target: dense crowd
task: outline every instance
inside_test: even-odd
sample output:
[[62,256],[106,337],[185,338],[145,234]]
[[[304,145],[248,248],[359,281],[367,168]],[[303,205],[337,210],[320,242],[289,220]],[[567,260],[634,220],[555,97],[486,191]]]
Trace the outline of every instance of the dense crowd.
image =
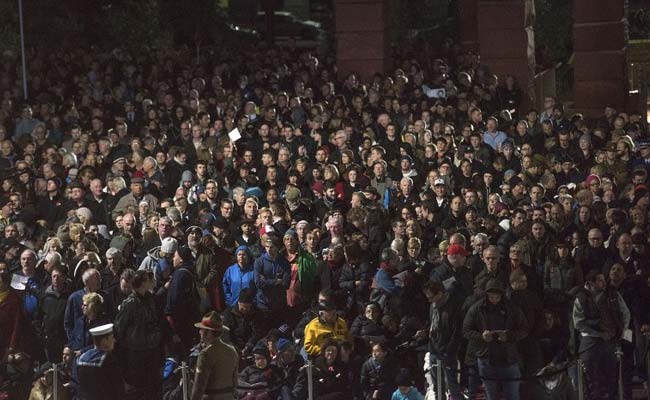
[[[195,64],[183,51],[161,50],[133,54],[85,49],[29,52],[29,100],[23,100],[17,60],[5,53],[0,70],[1,255],[0,260],[0,399],[46,399],[56,390],[60,399],[180,399],[185,388],[192,399],[305,400],[312,389],[314,399],[419,399],[437,389],[434,364],[442,365],[444,388],[450,399],[475,398],[484,392],[488,399],[572,399],[577,381],[576,359],[583,361],[587,399],[616,399],[619,357],[623,367],[624,399],[631,399],[632,382],[646,379],[645,361],[650,320],[650,270],[648,244],[650,142],[643,114],[606,108],[598,119],[569,114],[552,96],[545,99],[543,109],[526,108],[526,96],[512,77],[496,77],[475,56],[448,45],[436,60],[404,56],[391,72],[361,83],[358,74],[338,75],[334,61],[291,48],[214,55]],[[182,361],[190,363],[191,387],[182,386]],[[52,364],[57,364],[58,387],[53,387]]]

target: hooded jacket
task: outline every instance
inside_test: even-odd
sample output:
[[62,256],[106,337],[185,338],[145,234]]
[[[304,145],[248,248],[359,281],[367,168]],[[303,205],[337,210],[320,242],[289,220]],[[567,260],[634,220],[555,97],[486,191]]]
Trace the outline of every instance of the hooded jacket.
[[[468,341],[467,353],[474,354],[479,358],[486,359],[493,365],[498,364],[504,366],[518,363],[517,343],[527,336],[528,331],[525,318],[521,310],[507,299],[504,293],[500,302],[495,305],[490,304],[487,295],[470,307],[463,321],[463,335]],[[483,339],[482,334],[485,331],[506,330],[506,342],[501,342],[495,337],[489,343]],[[495,289],[491,284],[495,281],[490,281],[485,290]],[[495,316],[500,317],[501,321],[497,321]]]

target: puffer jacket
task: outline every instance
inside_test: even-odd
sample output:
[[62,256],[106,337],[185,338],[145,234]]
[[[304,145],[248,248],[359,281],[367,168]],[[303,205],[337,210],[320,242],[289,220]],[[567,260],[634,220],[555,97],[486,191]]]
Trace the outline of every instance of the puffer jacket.
[[156,310],[154,295],[147,293],[143,296],[133,292],[122,302],[115,320],[115,335],[120,345],[128,349],[137,350],[155,349],[160,345],[161,337],[161,329],[158,316]]

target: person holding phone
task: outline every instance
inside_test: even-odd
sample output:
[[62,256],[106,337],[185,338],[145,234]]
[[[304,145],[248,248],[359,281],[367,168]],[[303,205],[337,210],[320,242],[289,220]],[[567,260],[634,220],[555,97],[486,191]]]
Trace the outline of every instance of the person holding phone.
[[469,341],[467,352],[472,351],[476,354],[479,373],[485,388],[487,400],[497,400],[501,391],[506,400],[520,400],[520,381],[516,380],[521,377],[520,365],[518,364],[517,343],[528,335],[528,329],[525,317],[520,308],[506,298],[504,285],[500,280],[490,279],[486,284],[485,297],[474,304],[467,313],[463,322],[463,336]]

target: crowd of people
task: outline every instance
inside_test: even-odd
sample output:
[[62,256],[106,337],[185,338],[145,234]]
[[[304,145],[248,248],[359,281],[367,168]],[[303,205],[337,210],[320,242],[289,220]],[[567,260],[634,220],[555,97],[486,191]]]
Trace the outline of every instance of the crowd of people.
[[[454,46],[444,46],[439,58],[420,60],[421,53],[402,57],[390,72],[362,83],[358,74],[337,75],[335,61],[291,48],[264,48],[214,56],[196,63],[179,50],[156,50],[135,54],[84,49],[29,52],[29,100],[23,98],[17,61],[6,54],[0,63],[0,166],[1,178],[0,305],[0,399],[46,399],[56,390],[60,399],[180,399],[186,389],[191,399],[306,400],[311,390],[314,399],[415,400],[440,388],[451,399],[566,399],[574,397],[580,359],[589,400],[617,399],[618,362],[623,366],[623,400],[631,399],[633,383],[646,380],[645,361],[650,320],[650,272],[648,238],[650,142],[643,113],[605,108],[599,118],[571,115],[551,96],[541,109],[530,108],[513,77],[495,77],[477,57]],[[442,366],[444,387],[437,388],[436,365]],[[188,387],[183,386],[183,372],[191,377]]]

